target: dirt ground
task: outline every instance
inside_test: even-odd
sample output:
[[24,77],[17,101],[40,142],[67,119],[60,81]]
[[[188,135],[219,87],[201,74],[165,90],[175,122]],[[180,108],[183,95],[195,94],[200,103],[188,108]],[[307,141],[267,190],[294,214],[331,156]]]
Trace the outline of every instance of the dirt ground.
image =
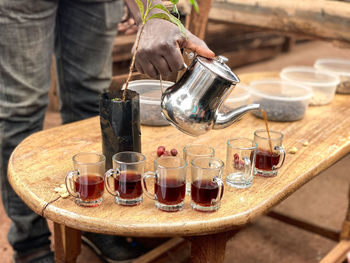
[[[330,240],[285,224],[265,216],[263,216],[255,222],[243,229],[232,239],[228,242],[225,259],[227,263],[243,262],[248,263],[269,263],[274,262],[287,263],[307,263],[318,262],[336,243]],[[276,207],[275,210],[300,218],[306,219],[312,222],[335,230],[339,230],[347,208],[347,194],[350,177],[350,154],[330,168],[323,172],[318,176]],[[309,42],[295,46],[292,52],[281,55],[273,59],[233,70],[238,74],[259,71],[278,71],[285,66],[296,65],[312,65],[317,58],[326,57],[337,57],[350,59],[350,49],[340,49],[333,46],[329,43],[319,42]],[[6,238],[10,223],[1,204],[0,205],[0,249],[0,263],[10,263],[13,251]],[[78,262],[100,262],[96,256],[87,248],[83,246]],[[60,116],[54,112],[48,112],[45,122],[45,128],[53,127],[60,124]],[[51,228],[53,223],[49,222]],[[168,262],[177,262],[173,260]]]

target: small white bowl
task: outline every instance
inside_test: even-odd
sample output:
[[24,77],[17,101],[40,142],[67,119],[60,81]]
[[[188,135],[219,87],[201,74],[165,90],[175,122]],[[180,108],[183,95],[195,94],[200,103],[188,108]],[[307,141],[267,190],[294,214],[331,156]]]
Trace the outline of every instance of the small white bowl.
[[336,89],[337,94],[338,93],[349,94],[350,92],[350,60],[345,59],[329,58],[321,58],[323,59],[318,59],[314,64],[315,69],[324,70],[335,74],[339,77],[340,81]]
[[290,82],[298,83],[312,88],[313,92],[313,96],[310,102],[310,105],[324,105],[328,104],[333,100],[336,88],[340,81],[337,75],[310,67],[304,66],[293,66],[284,68],[280,73],[280,77],[284,80]]
[[226,113],[244,105],[247,105],[249,101],[250,95],[248,88],[245,84],[238,83],[234,88],[231,93],[220,108],[220,112],[225,113]]
[[[144,80],[140,80],[130,81],[128,89],[135,91],[139,93],[140,99],[140,121],[142,125],[155,126],[163,126],[170,125],[168,121],[162,116],[161,111],[161,99],[162,93],[161,91],[160,80],[150,80],[146,79]],[[164,90],[173,85],[175,83],[168,81],[162,81],[163,89]],[[125,87],[125,83],[123,87]]]
[[[273,121],[294,121],[302,119],[304,116],[310,100],[312,96],[312,89],[300,84],[284,81],[280,79],[266,79],[262,80],[252,81],[249,86],[250,97],[251,103],[257,103],[261,105],[261,107],[266,113],[268,120]],[[253,114],[258,117],[262,118],[262,113],[259,111],[253,111]]]

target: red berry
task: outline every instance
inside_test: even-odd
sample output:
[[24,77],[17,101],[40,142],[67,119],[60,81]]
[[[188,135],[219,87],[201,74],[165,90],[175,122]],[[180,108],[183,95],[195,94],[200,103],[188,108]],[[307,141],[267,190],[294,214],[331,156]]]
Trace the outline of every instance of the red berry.
[[170,156],[170,155],[169,151],[165,150],[167,151],[164,151],[163,156]]
[[237,160],[239,160],[239,156],[236,152],[234,155],[234,159]]
[[163,155],[165,151],[165,147],[163,146],[159,146],[157,149],[157,156],[159,157]]
[[171,153],[172,156],[176,156],[178,153],[179,152],[175,149],[171,149],[170,153]]

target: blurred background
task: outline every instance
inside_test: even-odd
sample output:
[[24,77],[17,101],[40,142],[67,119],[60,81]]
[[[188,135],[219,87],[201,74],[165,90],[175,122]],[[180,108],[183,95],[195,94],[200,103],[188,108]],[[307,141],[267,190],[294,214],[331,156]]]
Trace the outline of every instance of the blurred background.
[[[350,1],[315,0],[311,1],[279,0],[254,1],[246,0],[198,0],[200,12],[195,13],[185,0],[179,2],[179,8],[183,22],[190,31],[204,39],[208,46],[218,55],[224,55],[229,59],[227,64],[238,76],[245,73],[260,72],[279,72],[283,67],[295,65],[312,66],[318,58],[335,58],[350,59]],[[304,222],[303,228],[288,224],[271,216],[263,216],[239,232],[227,245],[225,262],[245,262],[250,263],[285,262],[294,263],[319,262],[336,244],[348,207],[348,193],[350,174],[350,157],[349,155],[322,173],[276,207],[274,211],[289,217],[292,222]],[[124,22],[119,25],[119,33],[115,40],[113,51],[113,64],[114,85],[118,86],[125,81],[130,63],[132,46],[136,37],[136,27],[126,14]],[[52,82],[50,93],[50,103],[45,122],[45,129],[60,125],[60,117],[58,111],[58,99],[55,78],[55,69],[51,68]],[[2,206],[0,206],[0,239],[0,262],[11,262],[12,250],[6,239],[10,221],[6,216]],[[185,242],[153,262],[188,262],[189,252],[188,244]],[[100,262],[98,258],[84,246],[77,262]],[[135,72],[134,79],[146,77]]]

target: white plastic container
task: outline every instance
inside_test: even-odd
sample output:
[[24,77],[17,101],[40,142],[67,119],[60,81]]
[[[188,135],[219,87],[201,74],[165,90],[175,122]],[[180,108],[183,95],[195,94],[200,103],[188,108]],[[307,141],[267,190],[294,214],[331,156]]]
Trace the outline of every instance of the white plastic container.
[[310,102],[310,105],[324,105],[328,104],[333,100],[336,88],[340,81],[337,75],[310,67],[304,66],[293,66],[291,67],[286,67],[281,71],[280,76],[283,80],[300,84],[310,87],[313,91],[313,96]]
[[350,60],[333,58],[321,58],[323,59],[319,59],[314,63],[314,67],[317,69],[322,70],[336,74],[339,78],[340,82],[337,86],[336,91],[337,93],[348,94],[350,93]]
[[[250,96],[250,103],[259,103],[266,114],[269,121],[295,121],[303,118],[308,107],[310,99],[312,98],[312,89],[300,84],[284,81],[280,79],[267,79],[263,80],[252,81],[249,86]],[[261,111],[253,111],[253,114],[258,117],[263,118]]]
[[241,106],[246,105],[248,104],[250,96],[247,86],[243,84],[239,83],[234,87],[234,88],[231,93],[220,108],[219,112],[226,113]]
[[[161,111],[161,107],[160,105],[162,92],[161,91],[160,80],[136,80],[130,82],[128,89],[133,90],[139,93],[140,99],[140,121],[142,125],[155,126],[164,126],[169,125],[169,122],[162,116]],[[167,81],[162,81],[163,89],[164,90],[175,83]]]

